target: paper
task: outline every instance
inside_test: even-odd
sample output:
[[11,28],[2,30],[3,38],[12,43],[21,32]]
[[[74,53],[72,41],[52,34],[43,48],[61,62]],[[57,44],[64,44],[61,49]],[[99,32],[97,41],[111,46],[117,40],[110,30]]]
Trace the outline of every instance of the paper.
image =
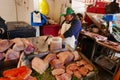
[[40,13],[33,13],[33,23],[41,23],[41,17]]

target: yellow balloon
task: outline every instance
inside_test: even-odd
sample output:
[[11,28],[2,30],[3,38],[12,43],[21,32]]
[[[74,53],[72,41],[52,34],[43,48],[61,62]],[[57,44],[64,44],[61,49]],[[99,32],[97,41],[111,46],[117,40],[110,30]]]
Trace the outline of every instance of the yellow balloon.
[[39,10],[42,14],[47,15],[49,11],[49,7],[47,1],[45,0],[40,0],[39,3]]

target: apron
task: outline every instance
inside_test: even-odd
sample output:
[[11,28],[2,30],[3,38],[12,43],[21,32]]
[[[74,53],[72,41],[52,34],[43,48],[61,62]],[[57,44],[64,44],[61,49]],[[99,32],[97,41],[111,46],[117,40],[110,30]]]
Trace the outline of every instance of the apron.
[[[63,39],[63,44],[68,45],[66,46],[70,46],[70,47],[75,49],[75,42],[76,40],[74,35],[70,37],[68,37]],[[61,29],[61,34],[63,34],[71,27],[71,23],[67,24],[69,23],[64,22]]]
[[65,22],[64,22],[61,29],[61,34],[63,34],[70,28],[71,24],[72,23],[69,24]]

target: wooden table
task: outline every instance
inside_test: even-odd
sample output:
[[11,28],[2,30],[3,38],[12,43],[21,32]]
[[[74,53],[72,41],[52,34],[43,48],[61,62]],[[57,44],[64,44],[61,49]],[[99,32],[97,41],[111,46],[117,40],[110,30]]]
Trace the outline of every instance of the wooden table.
[[[91,61],[96,60],[94,59],[93,58],[96,53],[95,52],[97,47],[95,46],[100,45],[103,47],[107,47],[106,48],[111,50],[112,51],[119,53],[120,53],[120,43],[118,43],[107,40],[107,37],[105,37],[95,33],[84,31],[86,32],[81,33],[82,36],[85,36],[93,40],[94,42],[92,51],[91,56]],[[114,76],[120,66],[120,58],[119,61],[117,65],[116,64],[116,68],[113,74],[113,76]],[[106,41],[100,41],[103,40],[98,37],[100,37],[102,38]],[[111,43],[108,43],[109,42]]]
[[120,43],[118,43],[110,41],[110,42],[114,43],[112,44],[114,45],[105,43],[106,41],[105,42],[97,41],[98,44],[108,48],[114,50],[116,52],[120,53]]
[[[82,35],[90,38],[94,40],[95,40],[96,43],[103,46],[111,49],[119,53],[120,53],[120,43],[115,42],[107,40],[107,37],[94,33],[85,31],[85,32],[80,33],[82,34]],[[106,42],[111,42],[111,44],[110,44]],[[106,41],[101,41],[103,39]]]

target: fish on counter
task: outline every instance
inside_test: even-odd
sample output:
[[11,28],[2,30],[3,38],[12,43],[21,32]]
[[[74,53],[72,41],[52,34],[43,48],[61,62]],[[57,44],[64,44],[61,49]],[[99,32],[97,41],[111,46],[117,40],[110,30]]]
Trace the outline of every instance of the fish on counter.
[[36,57],[32,59],[31,63],[31,67],[36,71],[41,74],[44,74],[42,73],[46,71],[45,70],[49,67],[49,63],[44,61],[43,59]]
[[81,58],[81,57],[77,51],[74,51],[72,52],[74,56],[74,61],[80,60]]
[[35,77],[29,76],[25,79],[22,79],[18,77],[10,78],[0,78],[0,80],[37,80]]
[[57,55],[53,53],[49,53],[44,59],[44,61],[50,63],[52,60],[57,58]]
[[75,77],[76,76],[78,79],[82,78],[82,77],[81,73],[77,70],[76,69],[73,73]]
[[58,69],[53,69],[52,71],[52,75],[56,76],[54,75],[60,75],[64,73],[65,73],[65,69],[60,68]]
[[16,38],[11,40],[16,44],[14,44],[12,49],[19,52],[20,51],[24,50],[25,48],[25,46],[21,38]]
[[[33,52],[34,53],[36,48],[35,47],[31,41],[24,38],[17,38],[19,39],[10,40],[13,44],[5,49],[1,50],[3,49],[0,49],[2,52],[0,52],[0,59],[5,61],[8,60],[19,59],[18,65],[17,68],[11,69],[12,70],[7,70],[3,72],[3,76],[0,80],[33,80],[37,80],[36,78],[31,76],[32,71],[31,69],[35,70],[37,72],[41,75],[42,74],[50,67],[52,69],[51,74],[52,72],[51,76],[53,76],[57,79],[55,80],[71,80],[73,75],[80,79],[81,78],[87,76],[89,73],[94,71],[94,67],[90,64],[84,59],[83,58],[77,51],[73,50],[67,50],[62,49],[53,51],[48,51],[43,53],[33,54],[29,54]],[[28,62],[29,66],[26,65]],[[6,49],[6,51],[4,54],[4,52]],[[14,76],[17,75],[17,77]],[[2,45],[1,41],[0,42]],[[11,78],[12,77],[14,78]]]
[[22,39],[22,40],[25,46],[24,52],[27,54],[29,54],[35,51],[35,48],[31,40],[30,40],[23,38]]
[[0,78],[0,80],[38,80],[36,78],[31,76],[32,70],[29,68],[25,66],[22,66],[18,68],[14,68],[6,70],[3,72],[3,77]]
[[5,40],[0,40],[0,61],[8,61],[18,59],[20,58],[21,52],[23,52],[27,55],[32,53],[32,51],[33,53],[35,49],[31,41],[24,38],[15,38],[10,40],[4,39]]
[[20,66],[25,66],[30,67],[30,61],[26,56],[24,52],[22,52],[19,59],[17,66],[17,68],[22,67]]
[[3,77],[1,78],[0,79],[1,80],[25,80],[20,78],[14,77],[16,78],[9,78]]
[[4,52],[0,52],[0,61],[4,59],[5,55],[5,53]]
[[94,67],[85,60],[83,59],[79,60],[81,61],[77,61],[68,65],[67,64],[66,71],[66,72],[73,75],[79,79],[86,76],[93,73],[90,72],[93,72],[94,68]]
[[25,66],[22,66],[18,68],[14,68],[12,69],[6,70],[3,72],[3,76],[6,77],[10,78],[14,77],[18,77],[22,79],[24,79],[28,77],[28,75],[29,77],[32,72],[32,70]]
[[55,76],[56,80],[71,80],[72,78],[72,76],[71,75],[67,73],[62,73],[64,74],[58,75]]
[[79,66],[78,70],[82,76],[86,76],[88,72],[88,68],[87,70],[84,66],[80,67]]
[[28,76],[25,80],[38,80],[36,78],[32,76]]
[[55,69],[53,68],[59,68],[64,66],[64,63],[59,59],[54,59],[50,62],[51,68]]
[[35,51],[36,53],[47,52],[48,50],[48,45],[50,44],[51,38],[48,36],[39,36],[41,37],[37,37],[29,39],[29,41],[30,39],[35,47]]
[[[70,52],[68,51],[64,51],[66,52],[61,52],[58,54],[57,55],[58,59],[59,59],[65,64],[70,62],[74,59],[74,55]],[[63,57],[63,55],[64,55],[64,56]]]
[[0,52],[3,52],[9,48],[14,44],[14,42],[6,39],[4,40],[0,40]]
[[18,52],[12,49],[8,49],[6,53],[4,61],[12,60],[19,59],[20,55],[20,52]]
[[34,52],[35,49],[33,43],[32,45],[32,41],[25,38],[14,38],[16,39],[12,39],[12,40],[15,44],[13,47],[14,50],[19,51],[23,51],[23,49],[26,54],[30,54],[30,53]]

